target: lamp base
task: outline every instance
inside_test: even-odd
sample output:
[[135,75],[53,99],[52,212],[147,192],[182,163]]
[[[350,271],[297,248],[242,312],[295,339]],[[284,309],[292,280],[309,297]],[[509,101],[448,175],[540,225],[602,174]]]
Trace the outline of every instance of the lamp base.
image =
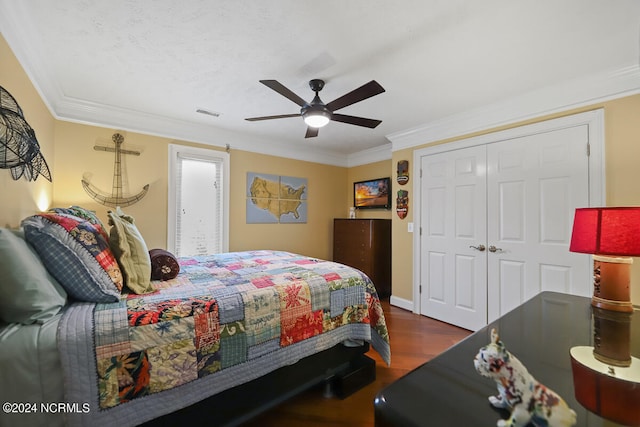
[[594,344],[593,356],[599,361],[607,365],[619,367],[628,367],[631,363],[631,351],[630,347],[631,339],[631,324],[633,313],[605,310],[595,307],[592,309],[593,319],[593,346]]
[[592,299],[592,306],[607,310],[623,312],[633,312],[633,307],[630,298],[630,266],[633,262],[632,257],[613,257],[597,255],[593,255],[594,267],[594,293]]

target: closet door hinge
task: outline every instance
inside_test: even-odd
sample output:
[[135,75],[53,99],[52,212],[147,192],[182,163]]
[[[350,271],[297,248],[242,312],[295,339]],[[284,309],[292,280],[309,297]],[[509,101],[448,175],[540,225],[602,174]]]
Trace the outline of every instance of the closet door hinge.
[[421,295],[422,291],[422,285],[419,285],[419,292]]
[[422,178],[422,169],[420,169],[420,178]]
[[587,155],[589,158],[590,154],[590,143],[587,143]]

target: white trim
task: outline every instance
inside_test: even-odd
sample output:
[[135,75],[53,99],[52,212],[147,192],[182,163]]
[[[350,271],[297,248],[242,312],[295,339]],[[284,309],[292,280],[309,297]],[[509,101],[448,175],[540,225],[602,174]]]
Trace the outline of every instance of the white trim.
[[390,298],[390,305],[391,305],[404,309],[408,311],[414,311],[413,309],[414,305],[412,301],[408,300],[398,297],[392,295]]
[[[224,147],[228,144],[231,148],[292,159],[347,167],[347,159],[343,154],[321,149],[317,146],[299,145],[292,149],[292,145],[278,140],[258,135],[250,135],[225,129],[215,126],[182,120],[110,106],[98,104],[83,100],[66,97],[57,103],[53,114],[57,119],[72,122],[103,127],[111,127],[123,130],[173,139],[200,143],[217,147]],[[100,117],[99,122],[94,119]],[[390,147],[386,149],[390,152]]]
[[193,156],[198,158],[216,160],[222,160],[223,164],[223,245],[223,252],[229,252],[229,215],[230,193],[230,156],[227,152],[174,144],[168,144],[168,182],[167,189],[168,193],[167,212],[167,250],[175,254],[175,238],[176,222],[175,211],[176,201],[175,186],[171,184],[176,182],[176,159],[179,153],[184,153],[189,156]]
[[347,156],[346,166],[351,167],[368,164],[380,161],[389,160],[392,158],[392,144],[388,143],[380,146],[358,152]]
[[64,96],[61,88],[42,65],[40,60],[43,56],[38,45],[30,42],[29,34],[35,34],[38,30],[29,19],[10,19],[10,17],[17,17],[28,16],[25,7],[26,2],[2,1],[0,5],[0,32],[8,44],[42,100],[55,118],[55,103]]
[[412,255],[413,256],[412,281],[413,312],[417,314],[421,314],[420,308],[420,301],[421,297],[420,292],[420,239],[422,232],[422,225],[420,220],[421,212],[420,205],[421,207],[421,162],[420,158],[422,154],[419,154],[420,149],[413,152],[413,167],[412,175],[414,178],[412,184],[414,219],[414,229],[412,243],[413,250]]
[[[252,152],[304,161],[346,167],[356,166],[391,159],[391,143],[372,148],[348,155],[323,149],[316,145],[312,146],[301,144],[292,149],[292,145],[278,140],[262,136],[244,134],[224,129],[219,127],[165,117],[117,107],[93,103],[88,101],[61,96],[52,113],[57,119],[72,122],[103,127],[110,127],[128,131],[174,139],[200,143],[223,148],[228,144],[233,148]],[[97,117],[101,118],[99,122],[92,119]],[[222,145],[219,141],[226,141]]]
[[[387,135],[391,143],[347,155],[315,146],[295,145],[258,135],[243,134],[213,126],[97,104],[64,96],[61,92],[52,87],[45,88],[44,92],[51,96],[42,98],[55,100],[49,106],[56,119],[105,127],[109,127],[163,137],[202,143],[220,147],[230,143],[232,148],[298,160],[344,167],[351,167],[391,159],[392,152],[458,136],[499,127],[555,113],[586,106],[613,99],[640,93],[640,67],[637,65],[582,78],[544,88],[503,101],[460,113],[416,127]],[[48,81],[38,76],[39,81]],[[100,122],[95,121],[96,116],[100,118]],[[217,141],[226,141],[223,145]]]
[[567,116],[474,137],[468,138],[445,144],[431,146],[415,150],[413,154],[413,176],[417,178],[413,180],[413,187],[414,225],[416,232],[413,233],[413,312],[420,314],[420,266],[421,204],[421,157],[429,155],[491,143],[560,129],[582,125],[588,125],[588,138],[590,146],[589,167],[589,206],[603,206],[605,202],[605,158],[604,109],[599,109]]
[[392,151],[397,151],[476,132],[488,130],[556,113],[570,110],[640,93],[640,65],[631,66],[600,73],[532,91],[506,100],[443,118],[409,129],[386,135],[392,143]]

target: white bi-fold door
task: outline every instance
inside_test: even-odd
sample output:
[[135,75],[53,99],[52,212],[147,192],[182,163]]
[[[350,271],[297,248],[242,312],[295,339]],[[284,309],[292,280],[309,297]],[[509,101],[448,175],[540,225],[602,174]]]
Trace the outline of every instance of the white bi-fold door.
[[486,146],[479,146],[421,157],[422,176],[421,181],[421,238],[420,242],[421,262],[421,313],[431,317],[469,329],[477,329],[487,322],[487,256]]
[[472,330],[477,330],[542,291],[550,290],[586,296],[591,293],[589,256],[568,252],[575,208],[589,206],[590,196],[589,159],[588,155],[589,125],[580,124],[464,148],[420,156],[420,215],[419,259],[420,313]]
[[575,208],[589,206],[589,172],[587,151],[588,135],[587,124],[564,129],[514,139],[487,145],[488,171],[487,211],[489,220],[487,233],[488,251],[487,257],[488,273],[488,322],[494,320],[542,291],[555,291],[585,296],[590,294],[592,287],[590,277],[589,256],[568,252]]

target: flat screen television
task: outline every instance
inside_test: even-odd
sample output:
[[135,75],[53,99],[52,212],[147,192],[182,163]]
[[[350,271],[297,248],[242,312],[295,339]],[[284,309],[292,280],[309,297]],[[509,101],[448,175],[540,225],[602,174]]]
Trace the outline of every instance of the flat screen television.
[[354,207],[357,209],[391,209],[391,186],[390,177],[386,177],[363,181],[354,182]]

